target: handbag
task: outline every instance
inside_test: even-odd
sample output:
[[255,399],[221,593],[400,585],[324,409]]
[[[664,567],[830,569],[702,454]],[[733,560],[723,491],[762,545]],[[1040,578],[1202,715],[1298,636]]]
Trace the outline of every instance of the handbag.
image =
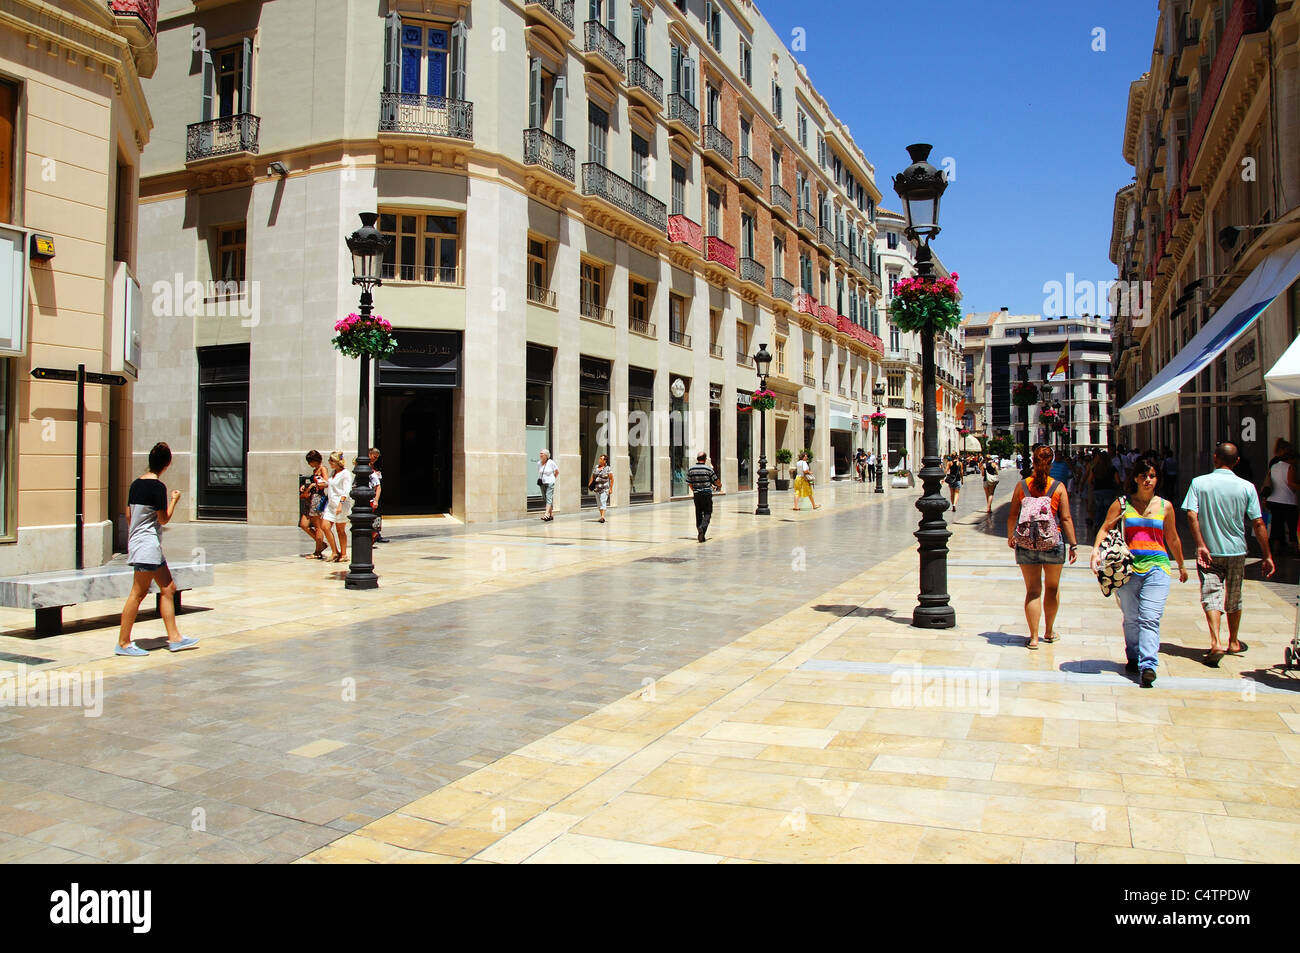
[[1098,549],[1101,567],[1097,574],[1102,593],[1108,597],[1127,582],[1132,573],[1133,557],[1125,540],[1121,523],[1108,533]]
[[544,481],[540,476],[536,481],[540,491],[544,492]]

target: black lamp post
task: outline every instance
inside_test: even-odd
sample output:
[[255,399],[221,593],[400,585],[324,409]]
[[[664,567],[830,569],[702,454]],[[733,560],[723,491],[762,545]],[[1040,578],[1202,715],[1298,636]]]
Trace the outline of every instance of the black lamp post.
[[[1016,347],[1018,363],[1018,379],[1022,386],[1027,386],[1029,382],[1029,373],[1032,356],[1032,347],[1030,343],[1030,336],[1027,330],[1022,330],[1019,343]],[[1028,478],[1032,468],[1029,451],[1030,444],[1029,433],[1029,403],[1022,404],[1024,448],[1022,458],[1021,475]]]
[[[369,462],[369,423],[370,355],[359,357],[360,371],[360,385],[358,419],[358,452],[354,468],[354,485],[350,494],[353,504],[351,517],[352,557],[345,583],[347,589],[377,589],[378,581],[373,564],[373,534],[374,512],[370,506],[374,493],[369,481],[372,472]],[[361,286],[360,315],[365,319],[372,311],[371,289],[382,284],[377,272],[383,252],[391,240],[375,228],[376,212],[359,213],[363,225],[344,240],[352,256],[353,270],[352,284]]]
[[[885,467],[885,461],[882,457],[881,448],[881,434],[883,425],[875,427],[876,441],[876,485],[875,492],[883,494],[883,474]],[[882,382],[878,381],[873,387],[873,394],[876,400],[876,410],[878,414],[883,413],[882,402],[886,389]]]
[[[770,515],[768,500],[768,476],[766,452],[766,406],[760,407],[760,452],[758,474],[758,498],[756,515]],[[765,391],[767,386],[768,369],[773,356],[768,352],[766,343],[760,343],[758,352],[752,357],[758,377],[760,391]]]
[[[955,616],[946,587],[947,542],[950,537],[943,515],[949,505],[939,492],[943,475],[938,448],[938,421],[936,407],[935,328],[928,327],[921,332],[923,383],[923,467],[920,471],[924,492],[916,504],[922,515],[916,537],[919,543],[920,563],[920,592],[911,623],[914,627],[945,628],[955,626]],[[946,175],[926,160],[932,148],[930,144],[913,144],[906,148],[913,163],[893,179],[894,188],[904,205],[908,236],[917,247],[916,260],[918,278],[933,279],[933,265],[929,243],[940,231],[938,220],[940,200],[947,186]]]

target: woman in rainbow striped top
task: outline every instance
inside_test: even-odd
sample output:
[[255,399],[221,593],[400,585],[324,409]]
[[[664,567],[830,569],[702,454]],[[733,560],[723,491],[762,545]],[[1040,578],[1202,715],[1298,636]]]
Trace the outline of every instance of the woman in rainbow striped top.
[[1122,609],[1128,673],[1140,674],[1141,686],[1149,689],[1156,679],[1161,620],[1170,589],[1171,557],[1177,562],[1180,582],[1186,583],[1188,578],[1181,543],[1176,529],[1174,505],[1154,494],[1161,475],[1161,459],[1153,452],[1139,458],[1127,480],[1127,496],[1116,500],[1111,506],[1095,540],[1091,568],[1095,574],[1100,568],[1099,548],[1106,535],[1122,521],[1125,540],[1133,556],[1132,576],[1116,592]]

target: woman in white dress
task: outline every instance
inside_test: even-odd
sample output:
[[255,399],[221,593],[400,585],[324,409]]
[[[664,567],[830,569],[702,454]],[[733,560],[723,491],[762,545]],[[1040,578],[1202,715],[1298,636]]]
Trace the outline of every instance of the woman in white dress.
[[344,562],[347,557],[347,522],[349,517],[351,504],[350,495],[353,485],[353,473],[347,469],[341,452],[335,450],[328,459],[331,473],[327,486],[327,502],[322,518],[323,531],[333,553],[333,562]]

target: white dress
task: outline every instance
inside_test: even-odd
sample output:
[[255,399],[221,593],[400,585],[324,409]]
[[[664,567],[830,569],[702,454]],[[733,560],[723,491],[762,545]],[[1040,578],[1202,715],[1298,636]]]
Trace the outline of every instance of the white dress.
[[353,473],[347,469],[341,469],[329,479],[327,491],[328,496],[326,508],[323,514],[324,518],[334,523],[346,522],[350,513],[351,501],[349,495],[352,489],[354,480]]

